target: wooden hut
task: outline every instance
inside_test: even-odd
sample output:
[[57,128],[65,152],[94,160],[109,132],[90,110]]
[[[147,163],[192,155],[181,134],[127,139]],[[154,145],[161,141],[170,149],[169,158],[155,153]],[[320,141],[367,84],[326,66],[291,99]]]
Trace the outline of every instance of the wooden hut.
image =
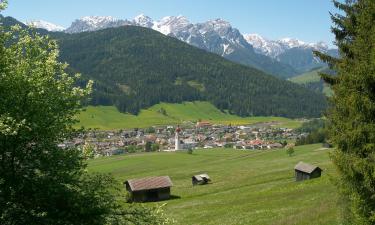
[[170,198],[170,189],[173,185],[171,179],[167,176],[163,176],[159,177],[152,177],[137,179],[133,179],[125,181],[125,185],[127,190],[130,194],[131,200],[134,202],[140,202],[155,201],[166,200]]
[[322,171],[319,167],[302,162],[299,162],[295,167],[295,175],[296,181],[308,180],[309,179],[317,178],[321,176],[321,171]]
[[211,181],[210,177],[206,174],[201,174],[197,175],[194,175],[192,178],[192,184],[195,185],[201,185],[209,183]]

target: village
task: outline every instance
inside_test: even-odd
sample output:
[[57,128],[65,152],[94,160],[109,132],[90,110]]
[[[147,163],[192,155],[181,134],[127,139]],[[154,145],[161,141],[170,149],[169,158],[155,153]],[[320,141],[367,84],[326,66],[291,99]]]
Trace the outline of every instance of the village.
[[245,126],[246,125],[237,126],[213,124],[206,121],[194,123],[186,123],[180,126],[158,126],[142,129],[138,128],[132,129],[113,131],[108,131],[90,130],[80,133],[71,140],[67,140],[60,144],[59,147],[66,148],[75,146],[84,149],[90,148],[92,157],[110,156],[127,153],[165,151],[187,150],[200,149],[224,148],[259,150],[282,148],[291,144],[298,138],[308,134],[295,132],[293,129],[287,128],[276,127],[270,123],[262,123]]

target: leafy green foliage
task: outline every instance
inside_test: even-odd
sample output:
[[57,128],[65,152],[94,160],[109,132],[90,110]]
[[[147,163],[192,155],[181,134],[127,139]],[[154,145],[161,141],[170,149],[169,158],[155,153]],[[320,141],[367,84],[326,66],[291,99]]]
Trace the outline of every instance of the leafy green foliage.
[[160,150],[160,145],[155,143],[151,145],[151,151],[155,152]]
[[312,120],[302,124],[302,126],[296,129],[296,132],[307,133],[309,134],[306,136],[300,137],[300,138],[296,140],[296,145],[302,145],[318,143],[326,142],[327,140],[327,134],[326,121],[323,119],[314,119]]
[[326,126],[326,121],[323,119],[313,119],[309,121],[302,124],[301,127],[297,128],[296,131],[297,132],[303,132],[310,133]]
[[[92,83],[88,82],[85,88],[76,87],[76,81],[80,76],[69,76],[65,71],[67,65],[57,62],[59,52],[56,42],[45,36],[40,36],[29,30],[23,30],[18,25],[9,32],[4,32],[1,26],[0,39],[0,220],[2,225],[27,225],[54,224],[58,225],[109,224],[152,224],[167,220],[160,216],[160,210],[146,209],[139,207],[128,208],[121,205],[121,192],[116,181],[111,177],[103,174],[87,173],[84,158],[91,154],[85,155],[76,148],[61,149],[56,146],[66,138],[70,137],[73,131],[72,125],[76,123],[75,116],[80,110],[82,102],[91,90]],[[130,210],[137,210],[138,214],[134,215]]]
[[337,76],[324,75],[323,77],[332,87],[334,94],[331,100],[332,104],[328,118],[331,125],[329,129],[332,142],[336,145],[336,150],[332,156],[333,161],[337,168],[339,175],[337,182],[342,192],[343,200],[346,204],[343,215],[346,224],[366,225],[375,224],[375,99],[375,19],[374,15],[375,9],[375,2],[371,0],[356,0],[343,3],[334,0],[335,6],[344,12],[344,15],[331,15],[334,23],[332,30],[336,37],[336,42],[341,55],[340,59],[333,59],[321,53],[317,55],[329,63],[337,72]]
[[7,4],[7,0],[0,0],[0,10],[2,10],[6,8]]
[[90,159],[94,158],[95,154],[95,151],[94,146],[89,143],[84,143],[86,144],[82,147],[82,151],[83,155],[86,159]]
[[327,134],[326,129],[322,128],[316,130],[314,130],[306,136],[304,136],[296,140],[296,145],[304,145],[318,143],[326,142],[327,141],[326,138]]
[[295,151],[293,147],[288,147],[286,150],[287,155],[290,157],[295,153]]
[[146,142],[145,146],[145,150],[146,152],[150,152],[152,149],[152,143],[150,142]]
[[131,145],[129,146],[127,146],[126,149],[127,152],[130,153],[143,152],[144,150],[141,146]]

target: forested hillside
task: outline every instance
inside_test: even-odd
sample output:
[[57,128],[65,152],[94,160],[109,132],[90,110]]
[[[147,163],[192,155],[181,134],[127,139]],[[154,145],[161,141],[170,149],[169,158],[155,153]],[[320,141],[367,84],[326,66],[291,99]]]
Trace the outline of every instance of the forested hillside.
[[136,114],[142,109],[149,107],[160,102],[168,102],[172,103],[185,101],[204,100],[212,103],[221,110],[228,110],[228,112],[242,116],[248,116],[252,115],[263,116],[308,117],[319,117],[326,106],[326,101],[324,96],[287,81],[281,80],[255,69],[233,63],[219,56],[191,46],[171,37],[167,37],[155,31],[141,27],[126,26],[97,31],[74,34],[54,33],[48,33],[54,38],[58,40],[60,47],[60,60],[70,64],[69,71],[74,72],[79,72],[83,74],[83,80],[92,78],[95,82],[95,89],[89,104],[98,105],[114,105],[121,111]]
[[208,100],[220,109],[229,111],[242,116],[253,115],[269,115],[293,117],[312,116],[319,116],[325,106],[325,100],[323,96],[307,90],[297,85],[267,75],[258,70],[232,63],[218,56],[193,47],[173,38],[167,37],[157,32],[144,28],[127,26],[127,27],[114,28],[93,32],[68,35],[58,35],[61,52],[61,60],[69,63],[72,68],[95,80],[97,85],[91,103],[99,105],[115,105],[122,111],[138,113],[140,109],[148,107],[160,102],[175,102],[199,100]]

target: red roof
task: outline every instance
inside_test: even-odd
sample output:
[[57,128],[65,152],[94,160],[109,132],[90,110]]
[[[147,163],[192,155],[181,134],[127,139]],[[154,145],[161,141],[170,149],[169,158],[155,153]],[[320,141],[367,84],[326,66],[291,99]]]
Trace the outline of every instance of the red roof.
[[197,122],[196,126],[198,127],[211,126],[211,123],[207,121],[200,121],[202,122]]
[[131,191],[135,191],[148,190],[163,188],[171,187],[173,185],[171,179],[168,177],[170,176],[163,176],[159,177],[151,177],[138,179],[134,179],[128,180],[125,182],[129,187]]
[[154,135],[148,135],[144,137],[146,138],[145,139],[149,141],[156,141],[157,137]]
[[252,140],[251,139],[250,144],[255,145],[259,145],[263,144],[263,141],[259,140]]

